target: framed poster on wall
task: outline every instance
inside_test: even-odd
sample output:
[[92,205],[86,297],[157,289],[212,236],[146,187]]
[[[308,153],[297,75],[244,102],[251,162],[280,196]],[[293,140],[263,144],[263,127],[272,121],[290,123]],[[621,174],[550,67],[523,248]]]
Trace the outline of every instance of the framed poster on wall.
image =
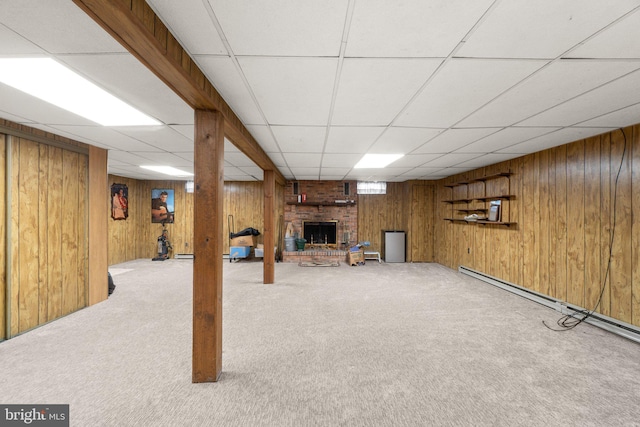
[[128,216],[128,189],[127,185],[115,183],[111,185],[111,210],[112,214],[111,216],[113,220],[126,220]]
[[174,189],[152,189],[151,200],[151,217],[152,223],[174,223]]

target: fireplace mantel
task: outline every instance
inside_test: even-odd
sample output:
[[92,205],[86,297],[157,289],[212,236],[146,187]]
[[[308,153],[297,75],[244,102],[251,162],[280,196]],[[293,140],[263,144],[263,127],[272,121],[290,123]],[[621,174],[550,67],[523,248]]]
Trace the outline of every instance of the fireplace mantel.
[[335,206],[339,207],[344,206],[354,206],[356,205],[356,201],[350,201],[342,203],[343,202],[334,202],[336,201],[331,202],[327,201],[328,202],[287,202],[287,205],[303,206]]

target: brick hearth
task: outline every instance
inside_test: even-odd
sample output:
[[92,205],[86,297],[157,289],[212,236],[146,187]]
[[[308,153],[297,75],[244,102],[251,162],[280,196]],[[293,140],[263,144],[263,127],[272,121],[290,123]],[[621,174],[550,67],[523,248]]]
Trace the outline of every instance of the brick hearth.
[[283,251],[283,262],[306,262],[319,261],[323,262],[328,261],[334,262],[337,261],[343,264],[347,262],[347,252],[340,250],[305,250],[303,251]]

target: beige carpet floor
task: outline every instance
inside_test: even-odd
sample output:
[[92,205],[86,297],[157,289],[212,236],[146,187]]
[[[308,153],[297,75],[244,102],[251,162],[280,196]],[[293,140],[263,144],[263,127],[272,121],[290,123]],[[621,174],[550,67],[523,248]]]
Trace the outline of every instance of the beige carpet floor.
[[328,268],[300,267],[296,264],[276,264],[276,284],[262,285],[262,262],[224,262],[223,373],[219,383],[191,384],[192,260],[134,261],[111,267],[117,289],[109,299],[0,344],[0,404],[70,404],[71,426],[608,426],[640,426],[640,345],[584,323],[571,332],[551,332],[541,322],[554,323],[560,315],[555,311],[436,264],[380,264],[368,261],[365,266]]

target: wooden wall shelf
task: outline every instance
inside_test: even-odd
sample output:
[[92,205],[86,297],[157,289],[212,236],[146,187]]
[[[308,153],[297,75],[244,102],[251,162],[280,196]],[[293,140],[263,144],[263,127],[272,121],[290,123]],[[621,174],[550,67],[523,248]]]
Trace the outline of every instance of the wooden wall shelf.
[[[452,204],[466,204],[474,202],[481,202],[486,203],[492,200],[514,200],[517,196],[513,194],[504,194],[489,196],[486,195],[487,188],[485,184],[485,196],[479,197],[442,200],[443,203]],[[445,185],[445,187],[453,189],[458,187],[480,182],[486,183],[486,181],[504,178],[506,178],[510,188],[510,177],[514,174],[509,171],[486,176],[484,177],[461,181]],[[470,224],[476,223],[485,225],[488,224],[493,225],[508,226],[515,225],[515,222],[505,221],[474,220],[470,221],[463,218],[444,218],[444,220],[452,222],[464,222]],[[454,211],[465,213],[480,212],[485,213],[490,211],[486,208],[454,208],[452,205],[452,215]],[[469,191],[467,187],[467,196]]]
[[309,202],[289,202],[285,203],[288,205],[305,206],[339,206],[337,207],[346,206],[355,206],[357,201],[343,203],[337,202],[311,202],[307,201]]

